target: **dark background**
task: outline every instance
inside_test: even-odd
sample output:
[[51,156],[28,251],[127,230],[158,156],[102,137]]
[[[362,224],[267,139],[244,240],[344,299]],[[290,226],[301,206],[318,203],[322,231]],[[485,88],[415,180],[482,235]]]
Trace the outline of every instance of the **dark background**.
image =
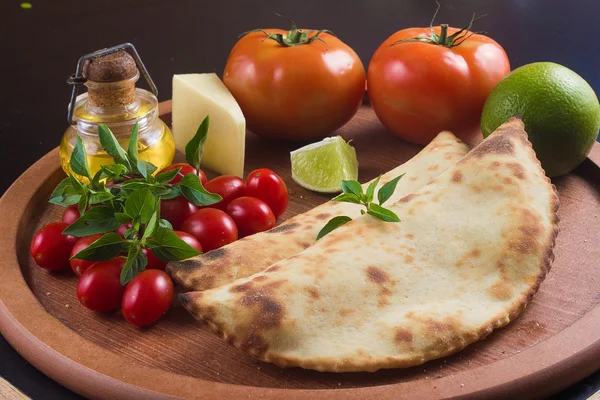
[[[229,51],[240,33],[256,28],[287,27],[287,23],[271,14],[277,12],[294,18],[300,27],[331,30],[358,53],[366,68],[372,54],[382,41],[397,30],[413,26],[428,26],[436,6],[434,1],[414,0],[254,0],[250,1],[216,0],[134,0],[108,1],[60,0],[32,1],[32,9],[22,9],[18,0],[0,0],[0,195],[28,167],[58,144],[66,126],[66,111],[71,89],[64,80],[74,72],[79,56],[95,50],[125,42],[134,43],[159,89],[159,100],[171,98],[171,78],[174,73],[199,72],[216,72],[221,76]],[[597,41],[600,12],[600,0],[444,0],[436,22],[464,26],[474,12],[488,15],[478,21],[473,29],[485,31],[505,48],[513,68],[536,61],[553,61],[574,69],[600,93],[600,46]],[[0,374],[33,398],[73,398],[72,394],[31,367],[0,337]],[[600,388],[600,372],[561,394],[559,398],[585,398]]]

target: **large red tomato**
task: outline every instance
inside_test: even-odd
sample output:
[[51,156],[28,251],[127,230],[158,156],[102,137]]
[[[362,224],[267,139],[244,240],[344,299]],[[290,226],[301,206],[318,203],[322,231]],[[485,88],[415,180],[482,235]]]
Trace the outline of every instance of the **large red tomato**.
[[[323,41],[311,39],[318,33],[314,31],[266,29],[261,32],[251,32],[242,37],[233,48],[227,61],[223,76],[223,81],[237,101],[246,119],[248,128],[255,133],[265,137],[289,140],[312,140],[327,136],[350,120],[357,111],[363,99],[365,88],[365,70],[357,54],[348,46],[332,34],[321,32],[318,37]],[[275,39],[267,38],[268,33]],[[282,36],[277,40],[277,34]]]
[[[384,41],[374,54],[370,62],[368,72],[368,95],[374,110],[381,122],[393,133],[405,140],[426,145],[442,130],[449,130],[463,138],[470,136],[477,129],[485,100],[496,84],[510,72],[509,60],[503,48],[491,38],[468,31],[453,37],[460,30],[442,25],[433,28],[436,35],[432,37],[430,28],[411,28],[398,31]],[[442,28],[448,30],[444,34]]]

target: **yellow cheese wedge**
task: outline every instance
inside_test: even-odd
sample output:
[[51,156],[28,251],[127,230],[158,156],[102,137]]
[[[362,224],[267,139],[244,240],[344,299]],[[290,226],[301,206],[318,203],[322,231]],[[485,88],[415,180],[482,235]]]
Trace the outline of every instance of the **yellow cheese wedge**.
[[202,166],[215,172],[243,177],[245,144],[245,119],[239,106],[229,91],[216,74],[212,73],[205,74],[182,74],[173,76],[172,113],[172,125],[176,147],[180,152],[185,152],[185,146],[194,135],[204,118],[209,114],[210,118],[209,131],[202,158]]

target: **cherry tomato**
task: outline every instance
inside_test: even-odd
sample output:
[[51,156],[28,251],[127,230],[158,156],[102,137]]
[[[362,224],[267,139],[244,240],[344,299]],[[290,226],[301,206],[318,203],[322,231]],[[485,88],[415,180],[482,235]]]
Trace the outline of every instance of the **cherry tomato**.
[[119,226],[115,232],[116,233],[120,235],[121,237],[125,239],[125,233],[128,229],[132,227],[134,225],[130,222],[126,223],[124,223]]
[[[146,265],[146,269],[159,269],[164,271],[167,263],[161,260],[153,254],[150,248],[143,248],[142,251],[146,256],[149,263]],[[181,231],[173,231],[176,235],[189,245],[202,253],[202,247],[199,241],[193,236],[185,232]]]
[[224,199],[219,202],[209,206],[212,208],[217,208],[222,210],[226,210],[227,204],[234,199],[244,195],[244,181],[236,176],[228,175],[222,175],[211,180],[204,185],[205,189],[210,192],[218,194]]
[[[429,43],[422,40],[408,40],[416,37],[431,38],[430,27],[404,29],[395,33],[383,42],[371,59],[368,71],[368,93],[372,107],[380,121],[391,131],[402,139],[419,144],[428,144],[441,130],[450,130],[464,139],[476,133],[485,100],[496,84],[510,72],[509,60],[503,48],[491,38],[466,31],[467,39],[449,43]],[[449,28],[445,37],[449,37],[457,32],[457,28]],[[437,35],[441,35],[441,26],[433,28]]]
[[35,233],[30,246],[30,253],[37,265],[45,269],[52,270],[61,270],[69,266],[69,258],[72,249],[78,238],[70,235],[63,235],[62,233],[69,224],[62,222],[56,222],[45,225]]
[[100,312],[110,311],[116,309],[120,306],[122,300],[125,287],[120,285],[120,274],[126,259],[122,257],[118,257],[108,261],[95,263],[84,272],[79,281],[77,288],[77,297],[82,305],[93,311]]
[[73,205],[71,205],[65,208],[64,213],[63,211],[62,222],[63,222],[70,225],[74,222],[80,217],[80,213],[79,213],[77,204]]
[[227,207],[227,212],[234,221],[238,229],[240,237],[251,235],[255,233],[268,230],[275,226],[276,219],[273,213],[267,204],[263,201],[253,197],[248,197],[244,196],[233,200]]
[[200,242],[202,249],[206,252],[216,249],[235,241],[238,237],[238,230],[236,225],[231,217],[221,210],[213,208],[205,208],[197,211],[188,218],[182,225],[181,230],[194,236]]
[[145,270],[132,279],[132,281],[126,287],[122,302],[122,313],[126,320],[135,326],[142,327],[149,325],[158,320],[169,308],[173,299],[174,291],[173,283],[170,278],[165,272],[158,270]]
[[268,38],[265,33],[287,36],[288,32],[278,29],[268,29],[260,32],[252,32],[245,35],[234,46],[227,61],[223,75],[223,80],[242,110],[248,127],[252,132],[265,137],[289,140],[313,140],[327,136],[350,120],[361,105],[365,89],[365,70],[359,57],[351,48],[335,36],[323,32],[318,35],[322,41],[311,39],[317,32],[311,31],[295,45],[289,46]]
[[[84,237],[78,239],[72,248],[72,250],[70,253],[70,257],[72,257],[79,252],[84,249],[88,247],[89,245],[104,235],[102,234],[96,234]],[[77,276],[82,276],[82,274],[96,262],[78,259],[70,259],[69,263],[72,269]]]
[[169,166],[161,170],[160,173],[166,172],[177,168],[181,168],[180,172],[168,183],[174,184],[180,182],[183,177],[184,176],[190,173],[194,173],[198,175],[201,182],[202,182],[203,186],[208,180],[206,176],[202,170],[197,172],[195,168],[186,163],[177,163]]
[[183,196],[179,196],[172,199],[165,200],[161,200],[160,213],[161,218],[165,219],[170,222],[174,229],[179,229],[182,223],[198,209],[195,205],[191,203]]
[[288,204],[288,190],[286,185],[282,179],[277,174],[271,170],[266,168],[262,168],[253,171],[249,174],[246,180],[245,195],[259,199],[265,202],[269,206],[276,218],[284,213]]

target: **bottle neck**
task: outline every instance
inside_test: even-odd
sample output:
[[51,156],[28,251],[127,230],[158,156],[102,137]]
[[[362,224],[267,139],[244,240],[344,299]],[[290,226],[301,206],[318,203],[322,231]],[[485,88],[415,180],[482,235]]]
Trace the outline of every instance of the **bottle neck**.
[[136,95],[136,91],[135,84],[139,78],[139,71],[132,77],[123,81],[113,82],[103,82],[87,81],[85,84],[88,90],[88,101],[87,105],[88,111],[101,117],[115,117],[135,114],[139,108],[140,103]]

